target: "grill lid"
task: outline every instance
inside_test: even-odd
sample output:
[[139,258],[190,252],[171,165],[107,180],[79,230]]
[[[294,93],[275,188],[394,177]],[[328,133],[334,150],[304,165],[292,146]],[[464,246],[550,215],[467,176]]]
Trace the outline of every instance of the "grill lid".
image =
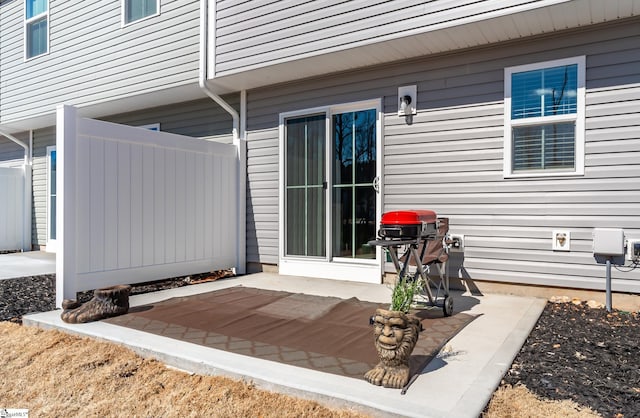
[[424,223],[436,223],[437,217],[436,212],[429,210],[412,210],[408,211],[397,211],[387,212],[382,215],[381,221],[381,225],[420,225]]

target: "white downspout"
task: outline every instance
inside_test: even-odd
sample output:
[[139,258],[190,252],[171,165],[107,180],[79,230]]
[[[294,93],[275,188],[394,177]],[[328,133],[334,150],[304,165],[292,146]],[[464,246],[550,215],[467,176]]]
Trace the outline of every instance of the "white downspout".
[[236,274],[244,274],[246,269],[246,148],[244,126],[246,126],[246,91],[241,92],[241,111],[243,118],[242,128],[241,130],[240,116],[236,110],[217,94],[212,91],[207,84],[208,68],[209,6],[208,8],[209,0],[200,0],[200,54],[199,85],[203,92],[232,116],[232,134],[233,142],[238,152],[238,183],[236,186],[237,191],[238,223],[236,232],[238,241],[236,252]]
[[246,203],[247,177],[246,173],[247,169],[246,134],[246,102],[246,90],[242,90],[240,98],[240,113],[241,117],[240,122],[240,136],[237,142],[238,156],[239,163],[238,170],[238,184],[237,188],[238,192],[238,257],[239,270],[237,274],[246,274]]
[[238,137],[239,125],[240,118],[238,112],[218,95],[212,91],[210,89],[207,84],[208,62],[208,17],[209,13],[208,4],[209,0],[201,0],[201,6],[200,10],[201,14],[200,19],[200,58],[199,81],[200,88],[213,100],[227,112],[230,114],[233,120],[233,138],[235,142]]
[[[24,221],[22,229],[22,251],[31,251],[31,210],[32,174],[31,151],[31,147],[10,134],[0,131],[0,134],[23,148],[24,152],[23,170],[24,172],[24,193],[23,197],[24,211]],[[30,142],[32,139],[32,131],[30,131]]]

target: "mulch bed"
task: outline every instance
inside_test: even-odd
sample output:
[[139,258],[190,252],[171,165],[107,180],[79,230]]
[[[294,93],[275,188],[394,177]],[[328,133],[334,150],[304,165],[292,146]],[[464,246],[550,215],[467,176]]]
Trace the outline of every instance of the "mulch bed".
[[[229,270],[221,270],[213,272],[208,272],[178,277],[155,281],[133,284],[129,295],[135,295],[176,288],[193,284],[197,284],[233,276],[233,273]],[[80,303],[88,302],[93,296],[93,290],[88,291],[79,292],[77,298]]]
[[554,400],[570,399],[581,405],[588,406],[605,417],[640,417],[640,314],[616,311],[609,313],[603,308],[592,309],[583,302],[578,304],[570,303],[548,303],[534,329],[529,336],[503,380],[504,384],[523,384],[538,396]]

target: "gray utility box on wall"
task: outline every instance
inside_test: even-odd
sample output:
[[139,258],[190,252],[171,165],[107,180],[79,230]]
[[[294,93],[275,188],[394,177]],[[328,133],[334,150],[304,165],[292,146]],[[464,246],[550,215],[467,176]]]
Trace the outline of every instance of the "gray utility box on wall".
[[593,253],[596,258],[601,257],[606,257],[606,276],[605,280],[606,300],[606,308],[608,312],[612,312],[612,292],[611,265],[614,257],[619,257],[624,255],[624,231],[621,229],[617,229],[595,228],[593,232]]
[[624,247],[624,231],[621,229],[614,229],[596,228],[593,232],[593,251],[594,255],[617,256],[621,256],[625,254]]

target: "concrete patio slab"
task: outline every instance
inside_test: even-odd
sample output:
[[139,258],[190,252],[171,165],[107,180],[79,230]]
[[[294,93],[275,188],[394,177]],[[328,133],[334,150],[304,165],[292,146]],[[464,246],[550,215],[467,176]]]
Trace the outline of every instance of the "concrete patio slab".
[[[454,293],[455,310],[478,316],[449,342],[441,352],[420,374],[404,396],[398,390],[376,387],[363,380],[349,378],[227,352],[100,322],[73,325],[62,322],[58,311],[29,315],[22,318],[25,325],[59,329],[76,334],[107,340],[124,345],[145,356],[156,358],[171,366],[196,373],[222,375],[249,380],[263,388],[315,400],[334,407],[351,407],[378,416],[439,417],[478,417],[489,400],[543,310],[546,300],[537,298],[492,294],[478,296],[467,293]],[[385,302],[389,300],[390,289],[385,285],[378,285],[277,275],[272,273],[259,273],[224,280],[134,296],[130,300],[131,306],[150,304],[173,297],[186,296],[239,285],[266,289],[345,298],[355,297],[372,302]]]
[[56,254],[39,251],[32,251],[28,252],[22,252],[0,255],[0,279],[6,279],[22,277],[33,276],[48,274],[55,274],[56,270]]

